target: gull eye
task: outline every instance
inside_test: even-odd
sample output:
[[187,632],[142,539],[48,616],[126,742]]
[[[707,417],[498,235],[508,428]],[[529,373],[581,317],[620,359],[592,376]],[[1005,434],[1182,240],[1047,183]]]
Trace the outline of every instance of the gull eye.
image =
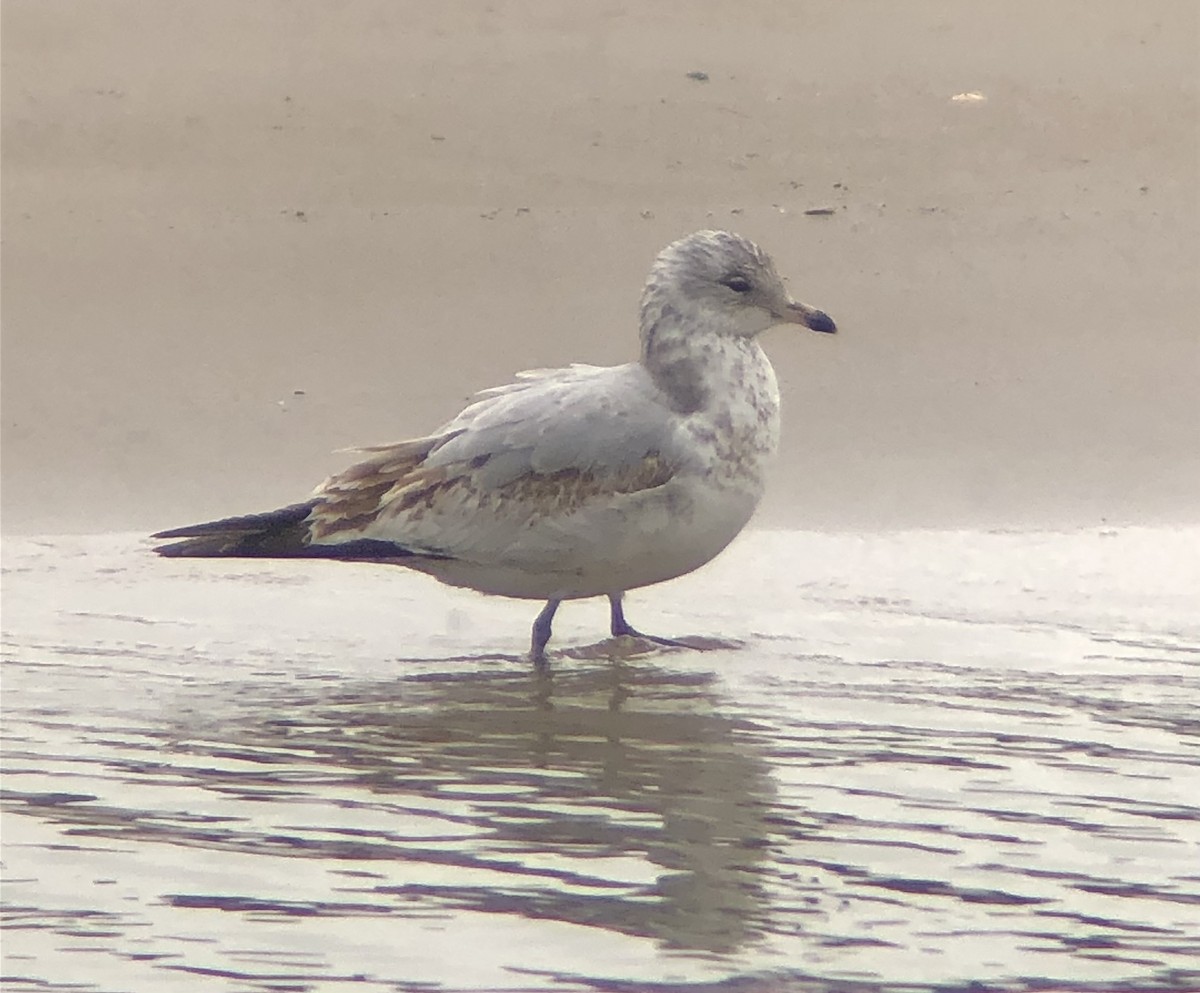
[[738,274],[734,274],[720,280],[721,284],[738,293],[747,293],[752,289],[752,285],[749,279],[744,276]]

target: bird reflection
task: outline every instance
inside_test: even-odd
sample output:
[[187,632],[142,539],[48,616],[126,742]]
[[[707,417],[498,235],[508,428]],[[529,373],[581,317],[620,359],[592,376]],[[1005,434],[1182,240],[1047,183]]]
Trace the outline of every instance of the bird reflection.
[[[388,896],[399,913],[412,913],[415,905],[553,919],[656,939],[671,947],[730,953],[762,933],[769,912],[760,879],[770,833],[765,820],[772,786],[749,727],[722,714],[713,675],[674,672],[645,661],[585,663],[553,673],[477,660],[384,683],[363,683],[329,694],[303,696],[278,686],[237,693],[238,712],[176,730],[177,744],[193,758],[190,775],[234,799],[256,800],[285,782],[289,796],[310,806],[321,801],[360,810],[371,827],[352,831],[288,820],[295,857],[365,861],[371,872],[354,882],[356,896]],[[254,851],[268,840],[237,824],[223,828],[222,846]],[[270,841],[272,854],[280,852],[277,833]],[[194,760],[220,756],[217,764]]]

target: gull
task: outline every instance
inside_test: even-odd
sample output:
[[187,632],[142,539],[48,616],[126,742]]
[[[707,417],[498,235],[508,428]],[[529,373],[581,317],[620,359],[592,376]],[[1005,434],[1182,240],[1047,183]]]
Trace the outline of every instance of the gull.
[[357,450],[364,459],[325,480],[307,500],[276,510],[158,532],[154,539],[181,539],[155,548],[161,556],[319,558],[400,565],[426,573],[447,584],[500,596],[546,601],[532,628],[530,659],[545,665],[553,618],[562,600],[607,596],[613,637],[634,636],[669,646],[679,642],[641,634],[626,621],[621,603],[625,592],[682,576],[713,560],[747,524],[763,495],[766,469],[779,443],[780,399],[775,373],[757,337],[770,327],[786,322],[829,334],[837,330],[830,316],[790,297],[769,256],[753,242],[727,231],[698,231],[667,246],[653,262],[640,304],[640,355],[634,362],[607,368],[583,364],[518,373],[513,383],[484,391],[456,417],[426,436]]

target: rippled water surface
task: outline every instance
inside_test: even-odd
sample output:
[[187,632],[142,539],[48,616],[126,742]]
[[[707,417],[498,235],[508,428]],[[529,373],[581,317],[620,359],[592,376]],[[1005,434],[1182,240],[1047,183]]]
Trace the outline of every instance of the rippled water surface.
[[603,603],[568,605],[560,612],[550,673],[537,673],[519,659],[537,605],[482,599],[398,570],[367,566],[156,559],[131,535],[7,540],[4,559],[4,990],[702,990],[706,991],[1024,989],[1144,990],[1200,987],[1200,534],[1134,529],[1070,534],[749,535],[707,571],[630,597],[630,620],[648,631],[699,636],[699,650],[657,650],[629,641],[595,643],[607,620]]

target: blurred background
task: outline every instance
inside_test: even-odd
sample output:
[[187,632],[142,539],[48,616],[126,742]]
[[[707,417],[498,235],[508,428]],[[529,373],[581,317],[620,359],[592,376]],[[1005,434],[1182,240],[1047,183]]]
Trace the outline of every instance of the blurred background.
[[761,242],[797,296],[831,313],[843,332],[834,339],[780,328],[765,338],[784,390],[784,446],[760,523],[806,528],[1028,527],[1200,521],[1200,224],[1197,101],[1200,5],[1176,2],[775,2],[630,5],[619,2],[351,2],[58,3],[6,0],[3,7],[3,525],[9,532],[149,529],[292,503],[351,457],[332,450],[421,434],[453,415],[471,394],[528,367],[634,358],[638,293],[655,252],[695,228],[730,228]]

